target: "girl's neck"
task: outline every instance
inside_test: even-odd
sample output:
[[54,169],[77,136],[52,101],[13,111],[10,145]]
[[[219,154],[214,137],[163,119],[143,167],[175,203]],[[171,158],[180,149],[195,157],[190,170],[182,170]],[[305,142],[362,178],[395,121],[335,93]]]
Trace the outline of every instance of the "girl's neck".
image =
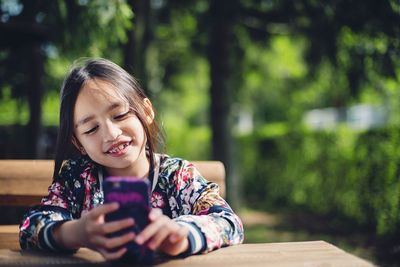
[[127,176],[141,178],[147,178],[149,174],[150,165],[149,160],[146,156],[142,161],[138,162],[136,162],[126,168],[108,168],[106,167],[107,174],[110,176]]

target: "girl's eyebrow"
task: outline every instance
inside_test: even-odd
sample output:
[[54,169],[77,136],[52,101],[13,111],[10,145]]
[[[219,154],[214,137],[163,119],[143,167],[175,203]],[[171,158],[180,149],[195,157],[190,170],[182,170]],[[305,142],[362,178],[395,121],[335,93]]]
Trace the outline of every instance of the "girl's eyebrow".
[[[90,115],[86,117],[85,117],[77,122],[75,126],[75,128],[79,128],[78,127],[83,125],[92,120],[95,118],[95,115]],[[121,103],[117,102],[116,103],[112,103],[107,109],[107,112],[109,112],[118,107],[122,106]]]

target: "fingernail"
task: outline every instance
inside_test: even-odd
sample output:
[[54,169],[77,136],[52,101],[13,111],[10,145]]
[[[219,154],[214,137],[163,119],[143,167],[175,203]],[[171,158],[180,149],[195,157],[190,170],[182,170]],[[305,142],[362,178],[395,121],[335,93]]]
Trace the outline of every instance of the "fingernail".
[[174,243],[177,239],[177,236],[175,235],[171,235],[170,239],[169,237],[170,241],[170,242]]
[[149,214],[149,219],[152,220],[154,219],[154,213],[152,210]]
[[135,239],[135,242],[139,244],[140,246],[143,242],[143,238],[139,236],[138,235]]

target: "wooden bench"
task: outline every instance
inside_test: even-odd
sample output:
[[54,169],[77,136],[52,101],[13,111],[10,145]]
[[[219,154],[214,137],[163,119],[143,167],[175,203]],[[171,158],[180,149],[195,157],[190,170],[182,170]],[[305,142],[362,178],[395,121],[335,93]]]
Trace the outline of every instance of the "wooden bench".
[[[38,204],[43,196],[47,195],[47,190],[52,181],[52,177],[54,162],[51,160],[0,160],[0,207],[16,207],[21,206],[28,207],[32,205]],[[191,161],[207,180],[217,183],[220,188],[220,192],[221,196],[225,197],[225,169],[223,163],[218,161]],[[18,233],[19,233],[18,225],[0,225],[0,248],[19,249]]]

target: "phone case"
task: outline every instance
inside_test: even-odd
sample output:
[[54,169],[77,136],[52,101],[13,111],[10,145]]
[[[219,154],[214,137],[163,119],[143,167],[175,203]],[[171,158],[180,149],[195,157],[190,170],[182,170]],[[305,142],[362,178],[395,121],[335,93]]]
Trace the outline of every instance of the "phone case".
[[[103,185],[105,203],[117,202],[121,205],[118,210],[105,216],[106,222],[119,220],[131,217],[135,220],[135,224],[130,228],[123,229],[110,235],[112,237],[121,235],[133,231],[136,235],[143,230],[149,223],[148,216],[150,209],[150,186],[148,180],[131,177],[112,177],[114,176],[105,178]],[[145,245],[139,245],[133,241],[126,244],[127,250],[121,260],[131,262],[152,263],[154,256],[154,252]]]

